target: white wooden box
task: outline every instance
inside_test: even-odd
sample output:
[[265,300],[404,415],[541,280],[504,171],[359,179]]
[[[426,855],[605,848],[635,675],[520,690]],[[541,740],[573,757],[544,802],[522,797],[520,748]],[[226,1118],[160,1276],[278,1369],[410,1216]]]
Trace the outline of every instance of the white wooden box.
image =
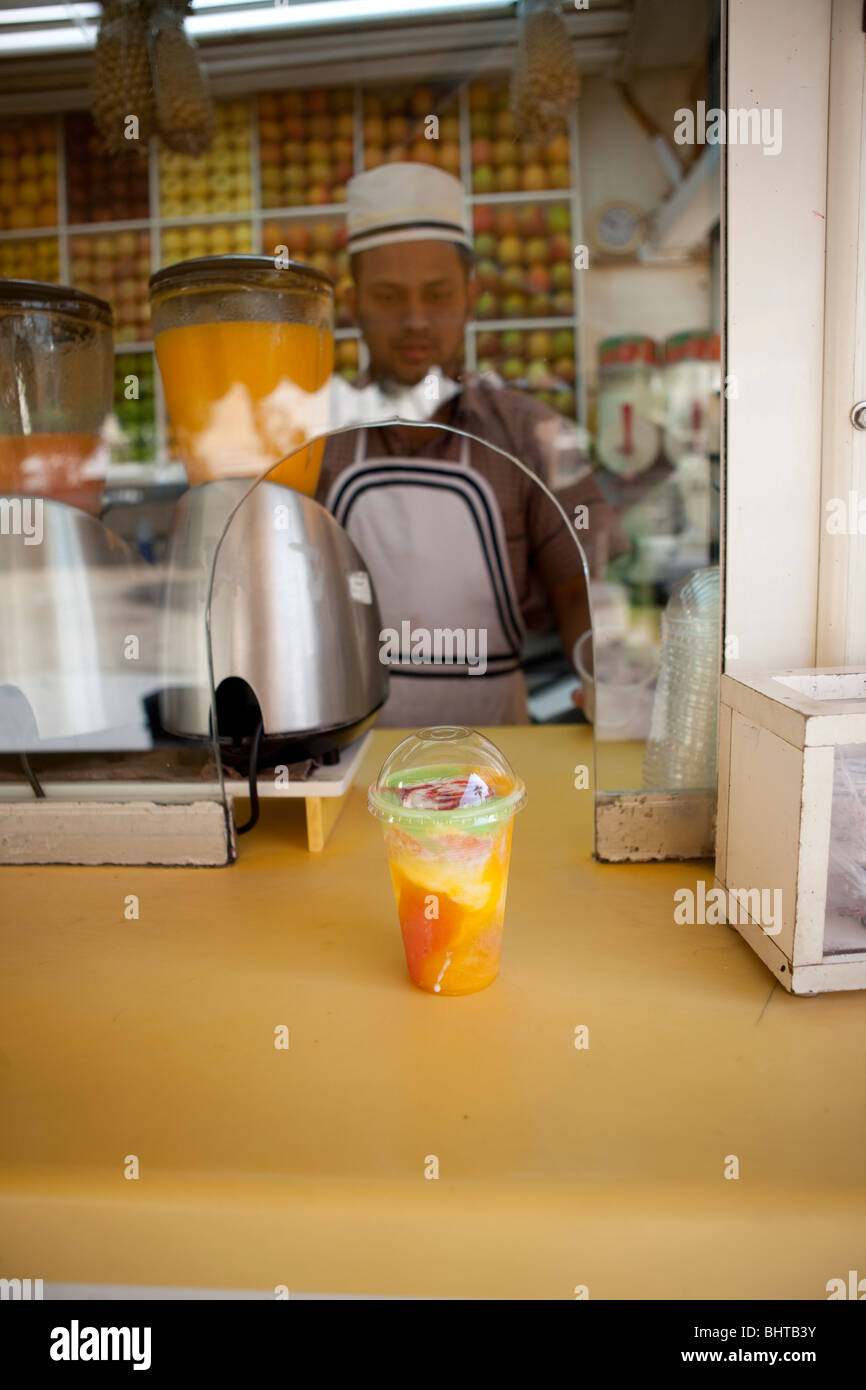
[[[866,671],[859,667],[775,671],[755,676],[721,676],[719,722],[719,768],[715,887],[724,891],[727,914],[719,919],[734,926],[787,990],[800,995],[866,987],[866,928],[858,917],[826,912],[835,749],[847,745],[866,745]],[[732,891],[750,896],[732,898]]]

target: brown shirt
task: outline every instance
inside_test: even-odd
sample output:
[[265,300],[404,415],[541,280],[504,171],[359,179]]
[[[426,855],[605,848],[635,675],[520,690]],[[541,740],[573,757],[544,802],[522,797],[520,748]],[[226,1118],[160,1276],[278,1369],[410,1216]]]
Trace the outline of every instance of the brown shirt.
[[[629,543],[618,523],[615,510],[605,502],[588,463],[575,444],[575,430],[560,414],[528,395],[467,374],[461,392],[434,417],[434,421],[477,436],[487,443],[470,442],[470,465],[488,480],[499,502],[515,586],[526,627],[538,627],[546,616],[541,595],[583,572],[575,535],[585,549],[591,575],[601,575],[608,560],[629,549]],[[416,442],[411,428],[368,426],[366,445],[366,458],[412,456],[457,461],[460,453],[461,438],[444,430],[435,437]],[[354,460],[358,431],[351,430],[327,440],[317,496],[323,502],[336,478]],[[512,454],[552,490],[566,514],[567,523],[533,478],[495,450],[500,449]],[[588,509],[576,517],[581,529],[575,529],[575,507]]]

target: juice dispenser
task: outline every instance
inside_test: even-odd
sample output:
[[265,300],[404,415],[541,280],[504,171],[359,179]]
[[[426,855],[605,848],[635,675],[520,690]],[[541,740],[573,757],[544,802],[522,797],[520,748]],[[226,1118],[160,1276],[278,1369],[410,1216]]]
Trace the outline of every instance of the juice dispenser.
[[339,524],[314,498],[325,442],[308,443],[327,429],[329,384],[333,363],[333,286],[328,276],[297,262],[280,267],[272,258],[234,254],[187,261],[157,272],[150,281],[155,347],[177,456],[183,459],[192,488],[178,501],[172,524],[166,605],[166,649],[174,666],[186,660],[188,679],[165,686],[159,700],[160,719],[167,732],[191,739],[209,738],[208,661],[210,657],[220,745],[225,762],[254,779],[260,767],[312,756],[332,760],[372,722],[387,693],[387,674],[378,659],[379,610],[365,563]]
[[315,492],[322,453],[321,443],[296,453],[300,445],[327,429],[329,384],[333,366],[333,285],[329,276],[294,261],[279,269],[271,257],[227,254],[185,261],[160,270],[150,278],[151,309],[156,352],[171,426],[174,452],[185,465],[191,485],[228,477],[258,477],[284,457],[293,456],[278,481],[311,497]]
[[103,746],[119,747],[144,723],[141,696],[130,677],[130,663],[124,659],[123,640],[129,621],[121,596],[148,567],[99,521],[109,451],[101,436],[113,401],[112,311],[104,301],[65,286],[0,279],[0,608],[0,752],[39,750],[49,744],[80,748],[83,738],[100,737]]
[[101,506],[108,461],[108,448],[100,434],[112,409],[113,379],[112,315],[108,303],[69,287],[26,281],[0,280],[0,494],[29,494],[66,503],[98,516]]

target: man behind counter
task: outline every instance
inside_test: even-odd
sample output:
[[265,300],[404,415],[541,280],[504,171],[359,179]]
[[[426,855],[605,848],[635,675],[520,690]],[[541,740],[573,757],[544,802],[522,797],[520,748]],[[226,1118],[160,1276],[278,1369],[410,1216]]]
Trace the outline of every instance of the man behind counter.
[[[349,532],[371,571],[385,627],[394,631],[456,629],[467,633],[467,651],[479,650],[473,635],[483,631],[487,654],[484,673],[470,663],[410,665],[407,651],[391,664],[391,693],[380,722],[393,727],[453,722],[477,725],[530,722],[519,652],[528,627],[537,626],[547,598],[569,659],[578,636],[590,626],[586,585],[577,549],[554,505],[531,479],[496,450],[436,428],[439,423],[477,436],[519,458],[552,489],[556,482],[556,456],[570,432],[562,416],[527,395],[462,370],[464,332],[478,293],[462,185],[449,174],[422,164],[396,163],[359,175],[348,184],[348,243],[354,287],[353,310],[370,354],[369,374],[356,384],[376,382],[387,396],[443,376],[440,405],[431,402],[431,425],[371,427],[338,435],[327,442],[318,494]],[[580,532],[593,573],[627,545],[585,462],[578,458],[572,441],[572,481],[556,495],[570,518],[579,503],[588,507],[589,525]]]

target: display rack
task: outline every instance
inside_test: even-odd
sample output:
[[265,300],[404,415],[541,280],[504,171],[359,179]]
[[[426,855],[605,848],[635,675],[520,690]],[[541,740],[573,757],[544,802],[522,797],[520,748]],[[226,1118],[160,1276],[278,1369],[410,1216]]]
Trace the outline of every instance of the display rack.
[[[137,232],[148,233],[150,257],[149,273],[161,268],[163,236],[170,229],[236,226],[248,228],[250,249],[260,251],[265,222],[320,221],[345,217],[346,202],[274,207],[263,207],[257,98],[265,94],[231,97],[232,104],[244,103],[249,136],[250,206],[244,209],[162,216],[158,140],[151,140],[148,155],[149,216],[137,218],[70,223],[68,219],[68,160],[65,119],[61,113],[54,117],[57,142],[57,225],[0,230],[0,252],[5,243],[56,238],[59,283],[75,283],[71,278],[71,238]],[[579,131],[577,110],[573,111],[568,128],[570,187],[507,192],[474,192],[469,87],[466,83],[456,93],[456,114],[459,122],[460,176],[465,191],[466,213],[471,226],[475,208],[542,206],[555,203],[568,206],[572,248],[583,241],[580,187]],[[573,342],[575,419],[586,422],[586,385],[581,338],[582,278],[572,259],[572,314],[476,319],[467,326],[465,341],[466,366],[473,371],[478,365],[477,341],[480,333],[570,329]],[[356,84],[352,88],[353,138],[353,167],[356,174],[365,169],[364,93],[383,90]],[[154,370],[154,425],[157,443],[154,462],[161,465],[167,462],[165,406],[158,372]],[[114,341],[117,355],[154,353],[150,338],[132,341]],[[335,340],[360,339],[358,328],[342,325],[335,330]],[[11,123],[20,126],[22,117]]]

